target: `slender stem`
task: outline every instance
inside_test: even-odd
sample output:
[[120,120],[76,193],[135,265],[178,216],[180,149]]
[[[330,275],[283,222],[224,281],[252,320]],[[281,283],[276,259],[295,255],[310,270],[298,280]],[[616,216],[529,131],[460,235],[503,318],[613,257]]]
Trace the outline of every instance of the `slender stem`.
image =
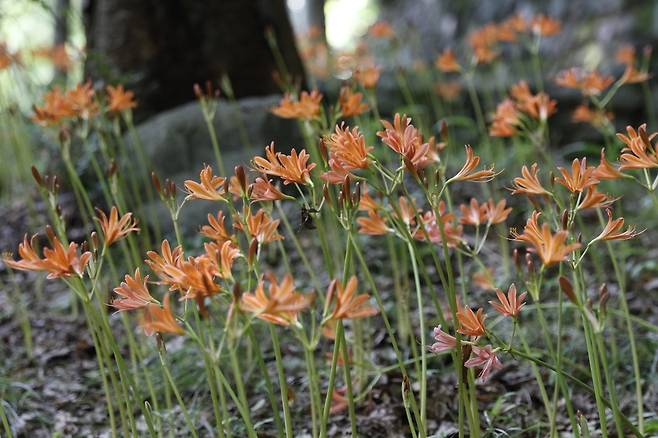
[[293,436],[292,423],[288,397],[288,388],[282,361],[280,346],[278,335],[276,329],[273,324],[268,324],[272,341],[276,364],[280,390],[281,400],[284,413],[284,421],[287,438],[292,438]]
[[196,429],[193,423],[187,408],[182,398],[167,364],[162,351],[160,351],[159,356],[163,371],[172,390],[181,408],[187,426],[191,435],[196,438],[197,436]]
[[424,318],[424,307],[417,262],[413,247],[409,242],[408,249],[411,260],[414,277],[415,287],[416,291],[417,307],[420,328],[421,352],[420,396],[420,409],[421,421],[424,426],[426,423],[426,413],[427,391],[426,383],[427,369],[427,361],[426,330]]

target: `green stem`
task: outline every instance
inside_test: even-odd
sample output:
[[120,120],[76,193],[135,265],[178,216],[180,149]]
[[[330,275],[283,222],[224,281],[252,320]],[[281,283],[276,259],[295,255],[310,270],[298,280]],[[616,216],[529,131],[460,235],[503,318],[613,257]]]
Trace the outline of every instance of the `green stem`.
[[276,364],[279,383],[282,406],[283,406],[286,435],[287,438],[292,438],[293,434],[292,423],[288,397],[288,388],[284,370],[280,347],[279,338],[276,329],[273,324],[268,324],[272,341]]

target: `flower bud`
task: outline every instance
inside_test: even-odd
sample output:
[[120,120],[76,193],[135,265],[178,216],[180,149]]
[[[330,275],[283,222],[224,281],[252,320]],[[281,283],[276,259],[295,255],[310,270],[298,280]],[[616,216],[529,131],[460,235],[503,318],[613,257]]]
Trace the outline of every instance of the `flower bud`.
[[577,305],[578,301],[573,289],[573,286],[571,282],[568,278],[564,276],[560,276],[559,281],[560,287],[563,292],[572,303]]

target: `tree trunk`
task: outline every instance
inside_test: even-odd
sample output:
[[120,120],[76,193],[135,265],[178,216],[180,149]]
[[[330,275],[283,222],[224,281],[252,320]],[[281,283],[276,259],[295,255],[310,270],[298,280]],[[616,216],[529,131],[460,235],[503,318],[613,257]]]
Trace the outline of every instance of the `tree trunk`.
[[236,97],[272,94],[280,90],[272,74],[279,69],[265,36],[266,29],[272,29],[288,71],[294,79],[304,81],[304,71],[296,47],[284,0],[90,0],[84,12],[87,36],[88,58],[86,67],[87,75],[95,79],[101,77],[112,83],[123,83],[126,87],[135,91],[139,104],[138,109],[143,116],[182,104],[194,98],[192,85],[210,80],[216,85],[223,74],[229,75]]

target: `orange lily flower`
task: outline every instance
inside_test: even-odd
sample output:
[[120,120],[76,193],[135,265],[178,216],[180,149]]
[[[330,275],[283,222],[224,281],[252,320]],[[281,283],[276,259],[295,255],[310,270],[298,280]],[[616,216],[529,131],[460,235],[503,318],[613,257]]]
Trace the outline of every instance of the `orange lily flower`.
[[622,64],[629,65],[634,65],[636,58],[636,50],[632,45],[628,44],[621,47],[616,51],[615,56],[616,61]]
[[592,96],[597,95],[610,86],[614,81],[613,77],[609,76],[603,76],[595,70],[590,72],[585,72],[577,68],[571,68],[571,69],[560,72],[556,78],[556,83],[561,86],[567,88],[579,89],[584,96]]
[[565,244],[569,233],[565,230],[561,230],[552,235],[549,225],[545,223],[540,229],[538,222],[538,218],[541,213],[534,211],[531,217],[527,221],[523,233],[519,235],[516,231],[512,231],[512,238],[517,241],[521,241],[531,245],[546,267],[564,261],[570,253],[582,246],[578,243]]
[[607,112],[598,109],[594,110],[591,109],[585,104],[577,106],[572,115],[572,121],[577,122],[590,123],[593,127],[600,128],[606,126],[609,122],[613,120],[614,116],[612,112]]
[[86,83],[77,85],[66,93],[66,98],[70,103],[77,116],[84,119],[88,119],[98,113],[99,109],[98,104],[95,100],[95,93],[91,81],[87,81]]
[[582,158],[582,160],[574,159],[572,163],[571,174],[569,174],[568,170],[562,167],[558,167],[558,169],[562,175],[562,177],[556,178],[556,182],[564,186],[572,192],[581,192],[588,187],[598,184],[600,181],[594,177],[595,167],[591,166],[587,166],[586,158]]
[[469,145],[465,145],[466,155],[466,159],[465,163],[458,173],[449,179],[446,183],[457,181],[488,182],[492,180],[497,174],[492,166],[488,169],[478,171],[474,171],[480,162],[480,156],[474,155],[472,147]]
[[443,236],[445,236],[447,246],[452,247],[456,247],[463,241],[462,237],[463,229],[462,225],[456,226],[454,225],[455,218],[454,214],[445,212],[445,203],[441,200],[439,207],[440,219],[443,225],[443,234],[441,233],[441,228],[434,212],[435,211],[428,211],[421,215],[421,222],[420,226],[413,235],[416,240],[425,241],[426,239],[425,233],[431,242],[438,244],[443,242]]
[[370,161],[368,154],[374,147],[366,145],[364,135],[359,132],[359,128],[355,127],[351,130],[343,124],[335,126],[335,132],[328,137],[326,144],[330,151],[332,158],[338,162],[342,168],[349,170],[368,168]]
[[372,211],[370,210],[376,211],[379,207],[376,201],[371,197],[369,193],[367,184],[363,184],[361,192],[361,195],[358,208],[362,211]]
[[115,87],[109,85],[106,87],[107,95],[109,100],[108,111],[117,113],[137,107],[137,103],[134,99],[134,93],[131,91],[126,91],[122,84]]
[[208,225],[203,225],[200,230],[200,233],[204,236],[214,241],[219,244],[222,244],[227,241],[231,241],[233,237],[227,230],[224,224],[225,218],[224,214],[221,210],[217,213],[216,217],[211,214],[207,214]]
[[170,304],[170,299],[169,295],[165,295],[163,302],[163,308],[156,304],[150,304],[145,307],[141,323],[146,335],[150,336],[156,333],[168,333],[180,335],[184,334],[183,328],[177,323],[175,318],[171,311]]
[[605,148],[601,148],[600,163],[596,168],[593,177],[599,180],[612,180],[622,178],[624,175],[618,170],[606,159],[605,152]]
[[391,38],[395,35],[392,26],[386,21],[381,20],[374,23],[368,30],[369,35],[375,38],[386,39]]
[[533,163],[530,169],[525,165],[522,166],[522,177],[516,177],[513,182],[513,186],[512,195],[521,193],[528,195],[548,195],[552,194],[542,186],[537,175],[539,170],[537,163]]
[[354,79],[365,89],[374,89],[376,86],[380,76],[380,68],[371,64],[370,66],[360,67],[355,70],[353,74]]
[[622,151],[620,159],[621,165],[619,170],[630,169],[646,169],[658,167],[658,151],[652,142],[658,133],[647,134],[646,129],[646,124],[643,124],[636,130],[630,126],[626,126],[627,134],[617,133],[617,137],[627,146]]
[[518,124],[520,123],[519,114],[514,103],[511,99],[507,98],[497,105],[497,106],[489,132],[490,135],[496,137],[510,137],[516,134]]
[[211,165],[207,165],[200,171],[200,183],[193,180],[186,180],[184,183],[188,195],[185,199],[194,199],[214,201],[225,201],[225,191],[224,186],[226,179],[222,177],[213,175],[213,171]]
[[71,102],[66,97],[56,85],[44,95],[44,103],[41,107],[37,106],[32,107],[35,113],[32,119],[34,122],[43,126],[50,126],[58,124],[64,119],[74,117],[76,113]]
[[407,168],[420,169],[429,165],[432,161],[430,154],[430,143],[423,143],[421,132],[411,124],[411,118],[395,113],[393,124],[385,120],[380,121],[384,127],[384,131],[379,131],[375,134],[381,138],[382,142],[394,151],[403,157]]
[[557,20],[551,18],[544,15],[539,15],[532,18],[530,25],[532,32],[535,34],[543,36],[551,36],[559,34],[561,31],[561,23]]
[[316,118],[320,115],[320,103],[323,97],[321,93],[317,90],[313,90],[310,94],[306,91],[302,91],[298,100],[294,100],[291,94],[286,94],[280,102],[278,106],[271,109],[271,112],[279,117],[296,119],[309,120]]
[[257,177],[250,187],[249,198],[253,201],[274,201],[288,198],[273,184],[271,180],[264,175],[263,177]]
[[[188,257],[188,261],[182,261],[177,270],[172,272],[176,287],[180,290],[183,295],[182,299],[195,299],[199,296],[210,296],[214,295],[220,291],[219,285],[214,281],[214,277],[219,274],[219,269],[216,263],[218,257],[210,257],[206,254],[198,257]],[[230,277],[230,267],[227,274],[222,271],[225,276]],[[207,244],[203,246],[213,245],[217,246],[217,244]],[[231,242],[225,242],[224,245],[228,244],[230,246]],[[207,250],[212,253],[212,250],[208,249]],[[233,259],[229,259],[231,264]]]
[[77,250],[78,244],[70,243],[67,249],[56,236],[52,238],[52,248],[47,247],[43,249],[43,258],[40,258],[33,247],[36,236],[34,234],[29,242],[25,234],[23,243],[19,244],[18,253],[21,259],[16,261],[8,257],[3,257],[3,260],[10,268],[25,271],[48,272],[47,279],[62,278],[66,278],[75,275],[82,276],[85,268],[92,256],[88,251],[78,255]]
[[204,243],[204,247],[206,255],[213,263],[213,274],[219,278],[224,279],[232,279],[232,268],[235,259],[241,256],[240,250],[234,245],[232,241],[226,241],[220,244],[219,242]]
[[114,205],[110,211],[109,219],[102,210],[97,209],[98,217],[104,237],[104,242],[106,246],[110,246],[115,242],[123,238],[133,231],[138,232],[140,229],[136,227],[137,221],[132,218],[132,213],[125,213],[119,220],[118,213],[118,209]]
[[465,224],[471,225],[478,226],[486,220],[485,211],[485,204],[481,205],[478,202],[475,198],[471,198],[470,203],[468,206],[464,204],[460,205],[461,214],[460,223]]
[[176,246],[172,251],[168,240],[162,240],[160,255],[155,251],[148,251],[146,263],[150,268],[160,279],[162,283],[170,286],[170,290],[174,290],[178,288],[177,282],[180,275],[180,267],[183,260],[183,251],[180,245]]
[[387,227],[386,221],[383,217],[378,214],[376,210],[368,210],[368,217],[360,217],[355,220],[359,226],[358,232],[362,234],[373,235],[384,235],[392,231],[391,229]]
[[147,284],[149,276],[147,274],[142,280],[140,269],[136,268],[133,278],[126,274],[123,281],[118,287],[114,288],[114,292],[121,297],[113,300],[111,305],[120,311],[140,309],[157,302],[151,295],[148,289]]
[[598,191],[597,190],[596,186],[591,186],[586,189],[586,194],[581,201],[577,208],[579,210],[591,208],[601,208],[606,207],[613,203],[616,199],[608,197],[607,195]]
[[506,199],[502,199],[496,204],[491,198],[487,202],[482,205],[486,219],[491,224],[498,224],[504,222],[507,218],[512,210],[512,208],[506,208]]
[[607,209],[608,221],[606,225],[600,234],[592,241],[605,240],[628,240],[635,237],[644,232],[644,231],[637,232],[635,227],[629,226],[626,231],[621,231],[624,226],[624,217],[612,220],[612,213],[610,209]]
[[342,87],[339,96],[339,103],[341,110],[342,117],[350,117],[358,115],[368,110],[368,104],[362,102],[363,97],[363,93],[358,92],[354,93],[350,87]]
[[306,164],[311,157],[303,148],[298,155],[294,147],[291,151],[291,155],[286,155],[275,151],[274,141],[265,148],[266,158],[257,156],[253,158],[254,168],[257,171],[266,174],[279,177],[283,180],[285,184],[295,183],[304,184],[311,182],[310,172],[317,165],[314,163]]
[[490,301],[489,302],[495,310],[504,316],[508,316],[514,318],[518,317],[521,310],[525,305],[524,301],[528,292],[524,292],[517,297],[517,290],[515,285],[513,282],[508,289],[507,297],[500,289],[496,289],[496,291],[498,302]]
[[463,89],[463,86],[460,81],[456,80],[452,80],[450,81],[438,82],[434,84],[433,88],[436,94],[437,94],[448,102],[452,102],[456,100],[460,95]]
[[356,276],[352,276],[348,281],[344,288],[338,280],[334,279],[330,284],[327,293],[327,302],[331,302],[334,295],[336,299],[336,306],[328,318],[333,320],[346,319],[358,319],[372,316],[378,313],[377,309],[368,304],[370,296],[366,294],[358,294],[356,290],[358,283]]
[[454,72],[460,72],[461,68],[452,49],[446,48],[437,58],[435,62],[436,68],[445,73]]
[[[245,219],[248,234],[257,240],[261,244],[262,244],[285,239],[278,233],[277,229],[280,222],[280,219],[273,219],[266,214],[265,210],[261,209],[254,215],[252,215],[251,210],[248,210]],[[234,228],[241,230],[243,230],[242,223],[238,220],[234,220]]]
[[484,310],[480,307],[475,314],[470,307],[465,306],[457,311],[457,318],[459,322],[459,326],[458,333],[468,336],[478,337],[485,334],[484,320],[486,319],[486,314],[483,314]]
[[267,276],[270,284],[268,293],[265,292],[264,281],[260,280],[254,293],[246,293],[242,295],[240,303],[240,308],[244,311],[254,314],[256,317],[275,324],[286,326],[297,323],[297,318],[299,313],[310,306],[313,299],[312,294],[302,294],[295,291],[293,277],[288,272],[281,283],[277,282],[273,275]]

